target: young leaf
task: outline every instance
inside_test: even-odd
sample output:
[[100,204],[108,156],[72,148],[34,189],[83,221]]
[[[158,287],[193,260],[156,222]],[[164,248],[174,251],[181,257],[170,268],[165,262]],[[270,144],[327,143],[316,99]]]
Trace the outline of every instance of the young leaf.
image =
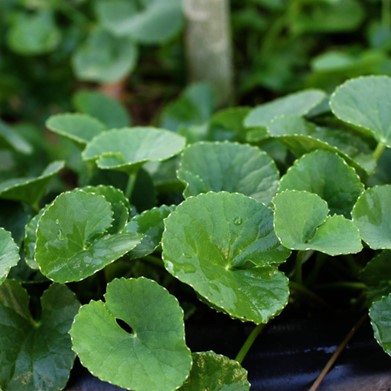
[[35,260],[38,264],[41,271],[45,276],[57,282],[63,283],[71,281],[79,281],[91,275],[122,256],[139,244],[141,240],[140,235],[129,233],[108,234],[111,229],[113,221],[113,214],[111,206],[104,196],[77,190],[71,192],[63,193],[56,198],[43,214],[39,221],[37,229],[37,238],[35,252]]
[[276,192],[279,178],[279,172],[274,162],[267,154],[256,147],[242,144],[223,142],[200,142],[191,145],[183,151],[177,175],[180,180],[186,184],[183,196],[187,197],[210,191],[219,191],[238,192],[249,196],[268,205]]
[[198,391],[202,390],[225,391],[231,390],[234,391],[246,391],[250,390],[250,384],[247,379],[247,372],[238,362],[210,351],[208,352],[193,353],[193,365],[189,377],[179,391]]
[[86,114],[72,113],[67,113],[65,114],[58,114],[50,116],[46,123],[47,128],[56,133],[78,143],[78,144],[85,145],[96,136],[106,130],[105,125],[98,120]]
[[391,98],[391,78],[387,76],[365,76],[349,80],[337,88],[333,94],[330,101],[330,106],[334,114],[343,121],[358,127],[367,133],[372,134],[375,139],[382,144],[391,147],[391,112],[389,107],[389,103]]
[[287,172],[281,179],[278,191],[291,190],[305,190],[311,193],[317,194],[327,202],[332,214],[342,214],[348,218],[352,209],[358,197],[363,191],[364,187],[354,169],[347,165],[344,159],[334,153],[326,151],[318,150],[305,155],[295,161],[294,165],[289,168]]
[[8,280],[0,288],[0,347],[0,360],[2,364],[0,372],[0,388],[4,390],[18,390],[22,391],[39,390],[62,390],[66,385],[75,355],[71,348],[71,340],[68,332],[79,307],[76,297],[66,286],[52,285],[44,292],[41,298],[41,315],[39,320],[32,319],[29,309],[29,299],[26,291],[16,281]]
[[363,240],[373,249],[391,249],[391,227],[390,223],[391,219],[391,185],[382,185],[367,189],[358,199],[352,211],[352,218],[359,230]]
[[283,245],[288,248],[296,250],[316,250],[333,256],[343,254],[355,253],[360,252],[362,248],[360,236],[358,230],[352,222],[340,215],[328,216],[329,210],[326,202],[317,195],[306,191],[287,190],[276,195],[273,201],[275,207],[274,214],[274,224],[275,232]]
[[33,149],[32,145],[7,124],[0,119],[0,144],[2,148],[4,143],[6,147],[10,147],[16,151],[20,153],[28,155],[32,153]]
[[391,355],[391,292],[389,295],[384,297],[379,300],[373,302],[369,310],[369,314],[374,332],[375,338],[379,344],[384,350],[387,354]]
[[233,317],[264,324],[283,309],[287,302],[288,294],[287,278],[276,268],[291,254],[288,250],[281,246],[273,230],[272,212],[264,205],[242,194],[221,192],[217,193],[210,192],[186,199],[165,220],[165,229],[162,239],[163,258],[166,269],[178,279],[191,286],[213,306],[227,313]]
[[88,160],[97,160],[98,167],[102,169],[112,169],[129,172],[145,163],[149,161],[162,161],[174,156],[182,150],[185,144],[185,139],[169,131],[161,129],[149,127],[135,127],[118,129],[103,133],[93,139],[82,153],[83,159]]
[[185,343],[183,312],[176,298],[154,281],[143,278],[127,280],[123,278],[114,280],[108,284],[104,302],[100,301],[93,301],[81,307],[70,332],[74,350],[78,355],[83,365],[87,367],[91,373],[103,380],[127,389],[137,391],[171,391],[177,389],[185,380],[189,374],[192,362],[191,354]]
[[19,249],[12,237],[10,232],[6,231],[4,228],[0,227],[0,286],[4,282],[11,268],[16,265],[19,261],[20,257],[19,256]]
[[322,90],[310,89],[294,93],[267,103],[258,106],[251,111],[250,112],[245,119],[244,124],[247,127],[265,127],[274,119],[283,115],[292,115],[303,116],[307,114],[325,99],[326,95]]
[[39,267],[35,260],[35,251],[37,236],[36,237],[37,232],[37,228],[39,220],[44,212],[48,206],[45,206],[26,224],[25,229],[25,234],[23,244],[25,259],[26,264],[32,269],[39,269]]

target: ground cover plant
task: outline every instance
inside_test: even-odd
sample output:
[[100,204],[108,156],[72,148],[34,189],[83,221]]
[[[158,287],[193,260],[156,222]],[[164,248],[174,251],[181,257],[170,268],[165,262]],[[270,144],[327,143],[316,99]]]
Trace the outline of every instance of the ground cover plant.
[[[60,147],[51,152],[62,160],[51,159],[38,175],[26,177],[8,177],[0,183],[1,213],[0,250],[0,389],[64,389],[76,357],[96,377],[129,390],[200,390],[208,386],[246,390],[251,388],[241,364],[257,334],[287,307],[304,306],[310,311],[319,306],[332,308],[335,291],[340,305],[369,314],[375,337],[386,353],[391,355],[390,316],[391,185],[389,171],[391,140],[390,125],[391,77],[366,75],[340,84],[331,95],[320,90],[306,89],[251,108],[241,107],[213,111],[207,104],[209,89],[202,85],[194,86],[162,113],[161,121],[173,129],[156,126],[130,126],[122,105],[96,92],[78,92],[74,98],[74,111],[50,116],[45,123],[49,132],[57,137]],[[234,360],[216,352],[191,352],[186,343],[185,325],[202,306],[225,314],[227,321],[241,321],[255,326]],[[5,126],[1,134],[3,156],[13,168],[34,154],[34,143]],[[203,102],[187,126],[181,126],[181,111],[175,109],[185,98]]]

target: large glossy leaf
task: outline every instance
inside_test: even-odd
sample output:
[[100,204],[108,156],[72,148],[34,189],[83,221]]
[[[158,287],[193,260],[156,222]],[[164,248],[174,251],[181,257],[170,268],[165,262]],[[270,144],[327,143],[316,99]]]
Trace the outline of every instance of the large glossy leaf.
[[11,268],[17,264],[20,258],[19,255],[19,249],[12,237],[10,233],[1,227],[0,228],[0,286],[4,282]]
[[331,108],[334,114],[343,121],[358,127],[370,134],[380,143],[385,145],[391,148],[391,107],[390,103],[391,99],[391,78],[387,76],[366,76],[347,81],[336,89],[331,98],[330,103]]
[[73,55],[72,60],[72,64],[77,77],[81,80],[105,83],[116,82],[127,76],[133,69],[136,63],[138,55],[137,47],[131,39],[124,37],[117,37],[110,35],[107,31],[100,29],[93,29],[87,39],[77,50]]
[[169,131],[161,129],[149,127],[135,127],[118,129],[106,132],[94,138],[87,146],[82,155],[84,160],[97,160],[98,167],[105,169],[114,169],[127,172],[131,172],[134,169],[149,161],[162,161],[174,156],[182,150],[185,144],[185,139]]
[[247,116],[244,123],[246,127],[265,127],[274,119],[283,115],[293,115],[302,116],[307,114],[324,100],[327,94],[320,90],[309,90],[305,90],[282,97],[255,107]]
[[12,200],[22,201],[27,203],[37,209],[41,199],[44,195],[47,189],[48,184],[53,178],[64,166],[64,161],[56,161],[49,164],[45,169],[40,176],[36,177],[16,178],[4,181],[0,183],[0,198]]
[[101,379],[130,390],[139,391],[171,391],[177,389],[185,380],[190,372],[192,360],[190,352],[185,343],[183,312],[176,298],[154,281],[143,278],[137,279],[117,279],[108,284],[104,302],[100,301],[93,301],[86,305],[82,306],[75,320],[70,333],[72,338],[73,348],[78,355],[83,365],[88,368],[90,372]]
[[267,128],[269,135],[283,142],[297,156],[319,149],[325,150],[337,153],[346,160],[351,165],[358,169],[371,173],[376,167],[376,162],[372,155],[373,152],[362,138],[345,129],[337,129],[317,126],[300,117],[294,116],[283,116],[272,121]]
[[377,341],[387,354],[391,355],[391,293],[381,299],[373,302],[370,308],[369,313],[370,318],[372,326],[374,330],[374,334]]
[[72,113],[67,113],[65,114],[60,114],[52,115],[46,122],[47,128],[56,133],[80,144],[85,145],[93,138],[101,133],[106,129],[105,125],[98,120],[86,114]]
[[348,217],[358,197],[364,189],[364,187],[354,169],[347,165],[344,159],[331,152],[318,150],[305,155],[294,162],[294,165],[289,168],[287,172],[281,179],[278,191],[289,190],[305,190],[312,193],[316,193],[327,202],[331,213],[342,214]]
[[165,221],[165,230],[162,238],[163,258],[166,269],[181,281],[191,286],[212,305],[234,317],[259,323],[265,323],[283,309],[287,302],[288,292],[287,279],[276,267],[288,257],[290,252],[281,246],[273,231],[272,212],[265,206],[251,198],[241,194],[223,192],[215,193],[210,192],[187,199],[175,209]]
[[246,391],[250,390],[250,384],[247,379],[247,371],[241,367],[239,363],[224,356],[222,356],[211,351],[207,352],[193,353],[193,364],[190,375],[183,386],[178,391],[198,391],[202,390],[225,391]]
[[77,111],[87,114],[101,121],[109,129],[129,126],[131,122],[129,115],[124,106],[114,99],[98,91],[80,90],[73,97],[73,103]]
[[258,201],[268,204],[276,193],[279,177],[279,172],[273,160],[264,152],[258,148],[247,145],[228,142],[200,142],[191,145],[183,151],[177,175],[180,180],[186,184],[183,196],[187,197],[210,191],[219,191],[238,192],[250,196]]
[[357,228],[351,221],[339,215],[329,216],[329,210],[326,202],[316,194],[305,191],[287,190],[276,195],[273,201],[275,207],[274,214],[274,225],[276,234],[284,246],[293,250],[316,250],[333,256],[343,254],[355,253],[360,252],[362,248],[360,236]]
[[57,282],[79,281],[93,274],[124,255],[140,243],[141,238],[138,234],[129,233],[109,234],[113,221],[113,212],[110,204],[104,196],[79,190],[60,194],[46,210],[38,222],[35,255],[35,259],[42,273],[49,278]]
[[353,220],[359,229],[363,240],[373,249],[391,249],[391,185],[383,185],[367,189],[358,199],[352,211]]
[[74,317],[78,310],[79,304],[75,296],[66,286],[52,285],[44,292],[41,298],[41,314],[39,319],[33,319],[29,310],[29,298],[26,291],[15,281],[6,281],[0,288],[0,362],[2,363],[0,371],[0,389],[5,390],[18,390],[22,391],[39,390],[62,390],[66,385],[75,355],[71,348],[71,340],[68,333]]

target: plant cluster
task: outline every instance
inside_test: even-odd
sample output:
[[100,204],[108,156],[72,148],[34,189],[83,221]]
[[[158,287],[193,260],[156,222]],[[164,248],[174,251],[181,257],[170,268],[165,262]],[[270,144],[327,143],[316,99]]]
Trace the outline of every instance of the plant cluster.
[[[324,270],[335,270],[334,279],[325,283],[358,288],[349,297],[360,310],[368,310],[375,337],[386,353],[391,354],[391,270],[389,264],[391,244],[390,123],[391,77],[371,76],[352,79],[337,87],[331,96],[319,89],[306,89],[252,108],[238,107],[212,112],[208,87],[193,86],[163,113],[161,120],[168,127],[131,126],[121,104],[96,92],[81,91],[74,97],[75,111],[50,116],[45,125],[57,138],[67,140],[61,160],[52,160],[38,175],[20,178],[10,177],[0,183],[1,215],[0,243],[0,389],[64,389],[76,355],[89,371],[101,379],[130,390],[196,390],[229,386],[241,391],[250,389],[246,371],[239,365],[251,344],[247,341],[235,361],[214,352],[191,352],[185,340],[185,322],[197,308],[197,300],[228,317],[255,324],[250,340],[298,295],[311,298],[316,306],[324,300],[315,287],[324,283]],[[34,150],[29,140],[4,128],[0,136],[11,165],[16,165]],[[200,101],[199,111],[190,110],[183,126],[183,112],[177,108]]]

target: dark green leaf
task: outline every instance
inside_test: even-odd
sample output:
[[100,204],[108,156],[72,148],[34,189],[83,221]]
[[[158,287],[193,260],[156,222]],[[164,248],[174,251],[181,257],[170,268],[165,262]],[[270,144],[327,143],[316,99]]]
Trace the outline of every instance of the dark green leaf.
[[373,302],[372,306],[371,306],[369,311],[369,315],[371,319],[371,323],[374,330],[374,334],[377,341],[387,354],[391,355],[391,293],[381,299]]

